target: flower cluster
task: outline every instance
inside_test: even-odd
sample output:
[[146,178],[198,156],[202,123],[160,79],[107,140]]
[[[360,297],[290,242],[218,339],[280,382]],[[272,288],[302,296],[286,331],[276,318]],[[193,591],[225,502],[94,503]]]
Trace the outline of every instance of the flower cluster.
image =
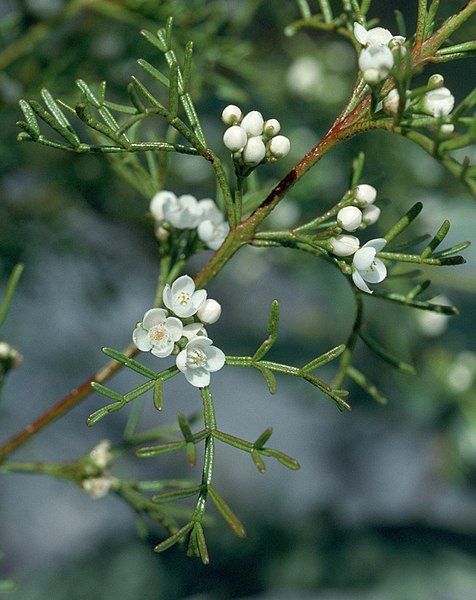
[[388,29],[377,27],[367,30],[358,23],[354,23],[354,35],[357,40],[363,47],[359,55],[358,63],[364,79],[368,84],[373,85],[377,84],[387,77],[394,65],[395,61],[392,50],[400,49],[405,40],[403,36],[394,36]]
[[208,198],[200,200],[191,195],[184,195],[177,197],[173,192],[164,190],[159,192],[152,198],[149,209],[156,221],[156,232],[159,239],[163,236],[167,237],[168,231],[162,226],[165,222],[177,229],[196,229],[200,240],[210,249],[217,250],[223,242],[229,231],[229,225],[225,220],[224,215],[213,200]]
[[[330,239],[330,249],[333,254],[340,257],[346,257],[353,256],[352,267],[352,277],[355,284],[358,288],[367,293],[372,293],[366,282],[375,284],[384,280],[387,274],[386,268],[383,262],[376,257],[377,252],[383,249],[386,244],[386,240],[382,238],[375,239],[368,242],[361,247],[359,239],[352,235],[340,234]],[[381,211],[374,203],[377,197],[377,191],[373,186],[366,184],[360,184],[355,189],[352,195],[354,204],[346,206],[340,209],[337,215],[337,221],[339,226],[346,231],[351,232],[363,227],[374,224],[378,220]]]
[[224,145],[233,153],[233,157],[236,162],[240,161],[247,166],[254,167],[263,162],[273,162],[289,153],[290,149],[290,142],[288,138],[279,134],[281,127],[279,122],[275,119],[269,119],[265,121],[261,113],[257,111],[252,111],[243,116],[241,109],[234,105],[228,105],[222,112],[222,121],[230,126],[225,132],[223,138]]
[[214,346],[203,325],[214,324],[221,316],[221,306],[216,300],[208,299],[206,290],[196,290],[193,280],[189,276],[184,275],[175,280],[172,285],[166,285],[163,294],[163,301],[168,310],[160,308],[153,308],[146,312],[143,319],[134,329],[132,339],[140,351],[149,351],[160,359],[176,353],[176,364],[179,370],[183,372],[187,380],[195,387],[206,387],[210,381],[210,373],[217,371],[225,365],[225,354]]

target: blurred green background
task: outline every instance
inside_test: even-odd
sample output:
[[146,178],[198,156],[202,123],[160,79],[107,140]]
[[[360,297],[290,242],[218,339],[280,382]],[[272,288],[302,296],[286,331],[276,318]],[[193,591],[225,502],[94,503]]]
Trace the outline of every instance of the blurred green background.
[[[278,395],[270,398],[258,375],[228,368],[214,378],[220,427],[252,440],[267,426],[274,426],[273,444],[299,459],[303,468],[295,474],[270,463],[265,477],[258,474],[249,460],[219,447],[217,484],[247,526],[248,540],[236,541],[219,519],[208,535],[212,565],[204,567],[177,547],[158,557],[150,549],[161,533],[144,542],[137,537],[132,512],[112,497],[94,501],[68,484],[35,476],[3,475],[0,496],[0,548],[6,555],[0,574],[16,579],[19,589],[11,596],[22,600],[232,598],[348,600],[470,600],[476,595],[476,527],[475,478],[476,453],[475,252],[470,247],[464,267],[424,272],[433,279],[434,296],[442,294],[460,308],[461,315],[435,324],[409,310],[367,299],[368,331],[419,369],[417,378],[398,374],[359,345],[356,363],[389,397],[388,407],[377,405],[349,383],[354,412],[340,415],[323,397],[299,382],[280,381]],[[148,202],[118,178],[105,157],[72,155],[16,141],[17,98],[38,98],[42,86],[71,103],[78,98],[73,81],[79,77],[92,84],[106,78],[111,99],[121,101],[130,74],[139,72],[134,58],[159,59],[137,31],[158,28],[169,14],[176,16],[175,39],[195,42],[194,93],[209,141],[219,150],[223,128],[218,115],[229,101],[279,119],[292,142],[292,154],[272,167],[262,167],[261,185],[270,187],[327,130],[352,85],[357,63],[350,45],[327,34],[305,31],[286,38],[283,29],[300,15],[292,0],[81,0],[0,0],[0,119],[0,285],[19,259],[27,266],[3,336],[24,354],[24,366],[11,375],[4,389],[0,411],[2,439],[8,437],[89,375],[101,362],[100,346],[122,347],[153,297],[158,261],[157,245],[146,217]],[[299,364],[344,341],[352,324],[353,310],[350,288],[341,276],[315,258],[283,250],[243,250],[208,290],[224,307],[222,319],[214,327],[214,341],[229,354],[248,353],[264,337],[267,309],[273,297],[282,301],[282,331],[274,356]],[[333,204],[346,189],[352,159],[360,149],[368,155],[363,180],[378,188],[383,214],[370,236],[377,237],[418,199],[425,207],[414,234],[434,231],[446,217],[453,223],[448,245],[473,237],[476,208],[467,191],[426,154],[406,140],[375,132],[341,145],[300,182],[271,219],[280,228]],[[21,449],[16,459],[74,460],[103,438],[119,441],[126,417],[122,412],[87,430],[85,417],[104,401],[93,395],[86,402]],[[165,187],[200,198],[215,194],[210,166],[192,157],[172,159]],[[131,457],[119,465],[126,477],[190,477],[181,459],[163,458],[139,463]],[[178,410],[196,411],[199,399],[188,386],[174,383],[163,415],[148,410],[143,424],[149,426],[173,420]],[[375,0],[371,15],[395,32],[394,9],[401,10],[412,32],[416,1]],[[472,64],[460,61],[428,72],[442,72],[457,101],[471,90]],[[187,271],[191,274],[210,256],[208,252],[196,258]],[[474,22],[454,39],[471,39]],[[445,2],[441,16],[464,3]],[[128,374],[117,377],[117,386],[127,385]],[[331,367],[322,377],[332,379]]]

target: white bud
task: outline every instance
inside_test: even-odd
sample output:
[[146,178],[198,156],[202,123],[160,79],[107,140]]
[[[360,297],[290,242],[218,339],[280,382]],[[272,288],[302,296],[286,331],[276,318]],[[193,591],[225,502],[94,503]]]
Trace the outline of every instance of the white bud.
[[400,97],[398,90],[394,87],[389,93],[383,100],[383,107],[385,112],[390,115],[396,115],[399,109]]
[[428,78],[428,88],[433,89],[440,88],[444,86],[444,79],[443,75],[439,74],[434,74]]
[[222,120],[225,124],[232,125],[239,123],[243,115],[239,107],[233,104],[226,106],[222,113]]
[[272,138],[269,144],[269,149],[271,153],[274,157],[279,158],[286,156],[289,153],[291,145],[290,144],[290,140],[286,137],[281,135],[275,136],[277,137]]
[[266,147],[260,135],[255,137],[251,137],[248,142],[244,148],[242,157],[245,164],[253,165],[257,165],[264,159],[266,152]]
[[279,121],[275,119],[268,119],[264,124],[263,133],[268,137],[272,137],[276,135],[280,132],[281,127]]
[[241,151],[246,144],[248,139],[246,133],[242,127],[237,125],[234,125],[226,130],[223,137],[223,143],[230,151],[234,152]]
[[455,128],[454,124],[450,123],[446,123],[441,125],[440,129],[440,133],[445,136],[451,136],[454,132]]
[[369,205],[364,208],[362,212],[363,212],[363,222],[367,225],[372,225],[376,223],[379,218],[381,213],[381,209],[374,205]]
[[155,229],[155,235],[158,240],[163,242],[167,241],[170,236],[170,233],[168,229],[159,224]]
[[423,107],[424,111],[436,117],[449,115],[454,107],[455,99],[448,88],[442,87],[440,88],[434,89],[426,93],[423,98]]
[[366,184],[359,184],[356,188],[356,200],[365,204],[365,205],[369,205],[374,203],[376,199],[377,195],[377,190],[373,186]]
[[205,324],[212,324],[216,322],[220,317],[221,313],[221,305],[216,301],[212,299],[207,299],[202,304],[198,310],[197,315],[201,322]]
[[359,228],[362,221],[362,213],[357,207],[353,206],[347,206],[341,209],[340,209],[337,215],[337,221],[340,227],[347,231],[354,231]]
[[149,209],[153,216],[155,220],[159,222],[165,219],[164,213],[167,208],[177,202],[177,198],[175,194],[170,191],[162,190],[155,194],[150,203]]
[[257,111],[251,111],[245,115],[241,123],[241,127],[245,130],[249,137],[260,136],[263,132],[264,120],[261,113]]
[[362,71],[365,81],[370,84],[376,83],[386,78],[394,64],[394,58],[392,53],[388,46],[378,45],[374,45],[364,48],[360,53],[358,62],[359,64],[359,69]]
[[354,236],[342,234],[334,237],[330,239],[331,251],[334,254],[341,257],[353,255],[359,248],[360,244],[359,240]]

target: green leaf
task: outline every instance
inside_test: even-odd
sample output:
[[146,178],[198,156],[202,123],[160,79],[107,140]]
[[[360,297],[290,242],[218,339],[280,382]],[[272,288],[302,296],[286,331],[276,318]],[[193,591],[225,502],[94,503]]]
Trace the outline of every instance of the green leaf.
[[192,533],[195,537],[198,548],[199,554],[203,564],[209,564],[210,561],[205,538],[202,526],[200,522],[195,522],[194,527]]
[[163,85],[168,88],[170,84],[169,79],[147,61],[143,59],[138,59],[137,61],[140,66],[150,75],[156,80]]
[[276,394],[277,390],[277,383],[276,378],[273,372],[268,368],[264,366],[259,363],[255,363],[254,366],[260,371],[264,378],[268,386],[269,391],[272,395]]
[[123,395],[97,382],[92,381],[91,386],[94,390],[103,395],[118,402],[125,402]]
[[186,441],[175,441],[155,446],[145,447],[141,448],[136,451],[136,456],[146,458],[155,456],[165,454],[179,450],[186,446]]
[[433,254],[433,258],[444,258],[452,255],[456,253],[464,250],[470,246],[472,242],[464,241],[444,250],[437,252]]
[[221,515],[228,524],[232,530],[238,537],[242,538],[246,537],[245,528],[222,497],[218,493],[210,484],[208,487],[208,492],[214,503]]
[[304,379],[319,389],[332,399],[337,405],[340,410],[351,410],[351,406],[339,395],[337,390],[332,390],[325,382],[318,378],[314,376],[309,374],[305,374]]
[[254,449],[251,453],[251,456],[254,463],[260,473],[265,473],[266,469],[266,466],[258,451],[259,450]]
[[186,417],[183,413],[179,413],[177,417],[180,429],[184,438],[187,442],[192,442],[193,440],[193,435],[190,426]]
[[167,49],[166,45],[156,36],[150,32],[144,29],[140,31],[140,33],[146,40],[157,48],[162,52],[164,53],[168,50]]
[[13,299],[14,294],[22,274],[24,268],[24,264],[18,263],[13,269],[7,283],[6,290],[5,294],[0,305],[0,326],[3,324],[6,318]]
[[182,90],[184,94],[188,92],[190,85],[191,72],[192,64],[193,46],[193,42],[189,41],[186,45],[184,54],[183,75],[183,81]]
[[29,134],[36,140],[40,134],[40,128],[34,112],[28,102],[23,99],[19,100],[19,105],[25,117],[27,123],[32,134]]
[[446,236],[450,228],[450,222],[447,220],[445,220],[438,230],[436,234],[427,246],[425,247],[420,256],[423,258],[430,257],[435,249],[439,246]]
[[358,185],[361,177],[365,162],[365,156],[364,152],[359,152],[359,153],[352,163],[352,173],[350,185],[351,189]]
[[163,406],[163,382],[161,379],[157,379],[155,382],[153,394],[153,399],[154,407],[158,410],[162,410]]
[[150,379],[156,379],[157,375],[154,371],[145,366],[131,358],[112,348],[105,347],[101,349],[105,355],[113,359],[134,371]]
[[264,448],[260,452],[266,456],[270,456],[277,459],[282,465],[289,469],[294,470],[300,470],[300,465],[298,461],[282,452],[274,449]]
[[153,550],[158,553],[162,552],[168,549],[177,543],[182,541],[188,532],[193,528],[194,524],[193,522],[189,522],[175,533],[171,536],[159,544]]
[[44,102],[50,112],[60,125],[64,128],[70,133],[70,137],[68,140],[74,147],[74,145],[78,146],[81,143],[79,138],[66,117],[50,93],[47,89],[43,88],[40,92]]
[[438,313],[452,316],[460,313],[456,307],[436,304],[426,301],[419,301],[400,294],[392,293],[382,293],[375,290],[371,297],[374,298],[380,298],[421,310],[427,310]]
[[[116,403],[107,405],[101,408],[90,415],[87,420],[87,426],[90,427],[109,414],[118,410],[124,406],[124,402],[118,402]],[[113,409],[116,405],[117,407],[114,411]]]
[[377,402],[384,405],[388,402],[386,398],[381,394],[375,385],[370,381],[367,378],[364,374],[352,366],[347,367],[347,373],[350,378],[356,383],[373,399]]
[[273,432],[273,431],[272,427],[268,427],[256,440],[253,445],[254,448],[259,450],[263,447],[270,438]]
[[366,333],[359,331],[359,336],[364,342],[374,353],[392,366],[404,373],[412,375],[416,375],[416,369],[412,365],[400,360],[385,349]]
[[172,118],[176,117],[178,115],[179,99],[179,91],[178,76],[179,70],[177,62],[173,62],[170,68],[169,96],[169,112]]
[[316,358],[311,361],[302,367],[303,373],[308,373],[312,371],[317,368],[322,366],[333,360],[342,354],[346,347],[345,344],[341,344]]
[[388,244],[407,228],[411,223],[420,213],[424,205],[420,201],[414,204],[400,220],[383,236],[387,241]]
[[268,339],[264,341],[255,353],[252,358],[253,361],[258,361],[262,359],[276,342],[278,336],[279,330],[280,308],[278,300],[274,300],[271,305],[268,320],[268,326],[267,330],[269,335]]
[[152,499],[154,502],[159,504],[172,502],[186,498],[197,494],[201,491],[202,487],[200,486],[196,486],[194,487],[188,488],[169,491],[154,495]]

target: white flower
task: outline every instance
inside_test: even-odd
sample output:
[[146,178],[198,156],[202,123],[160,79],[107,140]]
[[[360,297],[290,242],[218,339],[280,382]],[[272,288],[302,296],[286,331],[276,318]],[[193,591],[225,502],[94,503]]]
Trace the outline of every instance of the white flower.
[[83,479],[82,485],[83,489],[94,499],[102,498],[107,495],[112,485],[116,482],[116,478],[110,477],[95,477],[91,478]]
[[376,257],[377,252],[383,249],[387,243],[384,238],[378,238],[368,242],[356,252],[353,258],[353,265],[354,269],[352,274],[352,278],[356,286],[361,290],[369,294],[373,293],[365,282],[374,283],[380,283],[387,277],[387,270],[383,262]]
[[267,137],[272,137],[276,135],[280,132],[281,127],[279,121],[275,119],[269,119],[264,123],[263,132]]
[[222,220],[223,221],[218,222],[210,220],[205,220],[200,223],[197,230],[200,240],[204,242],[209,249],[216,250],[221,246],[228,233],[230,228],[228,223]]
[[372,28],[367,31],[360,23],[354,22],[354,36],[361,45],[365,46],[382,45],[386,46],[394,38],[391,32],[385,28],[379,27]]
[[341,209],[340,209],[337,215],[337,221],[339,226],[345,230],[350,232],[358,229],[362,221],[362,213],[357,207],[353,206],[347,206]]
[[203,324],[212,324],[216,322],[220,318],[221,312],[221,306],[216,300],[212,299],[207,299],[200,307],[197,312],[197,316]]
[[[437,337],[445,332],[448,326],[449,319],[449,315],[433,311],[421,310],[416,315],[418,326],[422,334],[428,337]],[[433,304],[450,306],[451,302],[445,295],[440,295],[431,299],[429,302]]]
[[331,251],[334,254],[341,257],[353,255],[358,249],[360,245],[359,239],[354,236],[348,235],[341,234],[343,235],[338,235],[330,239]]
[[363,74],[365,81],[370,84],[374,84],[386,78],[394,64],[394,58],[392,52],[387,46],[379,45],[374,45],[362,49],[360,53],[358,61],[359,67]]
[[441,125],[440,129],[440,133],[445,136],[451,136],[454,132],[455,128],[454,124],[450,123],[445,123]]
[[383,107],[385,112],[390,115],[396,115],[399,109],[400,97],[398,90],[394,87],[383,100]]
[[454,107],[455,99],[448,88],[442,87],[427,92],[423,98],[423,110],[429,114],[433,115],[434,117],[445,116],[449,115]]
[[109,440],[103,440],[98,444],[90,451],[89,456],[90,458],[97,468],[101,469],[105,469],[109,465],[113,458],[113,455],[111,451],[111,444]]
[[5,342],[0,342],[0,361],[4,361],[3,368],[8,370],[19,367],[23,361],[23,356],[14,348],[9,344]]
[[178,198],[176,203],[168,203],[164,205],[164,214],[165,220],[171,223],[175,227],[179,229],[192,229],[196,227],[200,221],[202,212],[197,199],[191,195],[183,195]]
[[182,318],[189,317],[195,314],[202,303],[206,300],[207,292],[204,290],[195,290],[195,283],[189,276],[184,275],[175,280],[171,287],[168,283],[164,288],[163,299],[165,306],[178,316]]
[[206,220],[210,220],[213,222],[220,222],[224,220],[224,215],[218,207],[214,200],[206,198],[199,201],[198,204],[199,208],[201,211],[201,218],[204,222]]
[[251,111],[245,115],[241,123],[241,127],[245,130],[249,137],[259,136],[263,133],[264,121],[261,113],[257,111]]
[[222,113],[222,121],[226,124],[230,125],[234,125],[240,121],[242,117],[242,112],[238,106],[232,104],[227,106],[226,106]]
[[269,148],[270,152],[274,157],[279,158],[286,156],[290,150],[290,141],[286,136],[279,135],[271,139],[269,143]]
[[225,356],[223,352],[212,345],[213,341],[205,337],[196,337],[187,343],[187,346],[178,355],[176,359],[176,364],[179,370],[183,372],[186,378],[193,386],[201,388],[210,384],[210,373],[218,371],[224,366],[225,360]]
[[323,79],[322,66],[314,56],[301,56],[292,63],[287,73],[286,79],[288,87],[293,93],[303,96],[310,96],[315,95]]
[[[255,166],[259,164],[264,158],[266,153],[266,148],[264,143],[260,135],[258,135],[249,139],[243,151],[243,161],[247,164]],[[273,138],[272,142],[273,140],[277,138]]]
[[234,152],[241,151],[247,143],[248,137],[246,131],[239,125],[234,125],[225,131],[223,138],[223,143],[230,151]]
[[363,222],[367,225],[371,225],[375,224],[378,220],[380,216],[381,212],[380,208],[374,205],[369,205],[364,208],[362,212],[363,212]]
[[132,336],[133,341],[139,350],[144,351],[151,351],[155,356],[162,357],[170,356],[174,348],[174,344],[182,337],[183,325],[181,321],[175,317],[168,317],[166,309],[154,308],[145,313],[143,320],[134,330]]
[[362,203],[366,206],[374,203],[376,199],[377,195],[377,190],[372,186],[368,184],[359,184],[356,188],[356,200]]
[[156,221],[160,222],[165,220],[165,210],[177,205],[177,197],[173,192],[169,191],[162,190],[155,194],[150,203],[149,209],[153,216]]
[[182,334],[186,337],[189,341],[197,337],[208,337],[206,330],[201,322],[196,322],[188,325],[184,326]]

